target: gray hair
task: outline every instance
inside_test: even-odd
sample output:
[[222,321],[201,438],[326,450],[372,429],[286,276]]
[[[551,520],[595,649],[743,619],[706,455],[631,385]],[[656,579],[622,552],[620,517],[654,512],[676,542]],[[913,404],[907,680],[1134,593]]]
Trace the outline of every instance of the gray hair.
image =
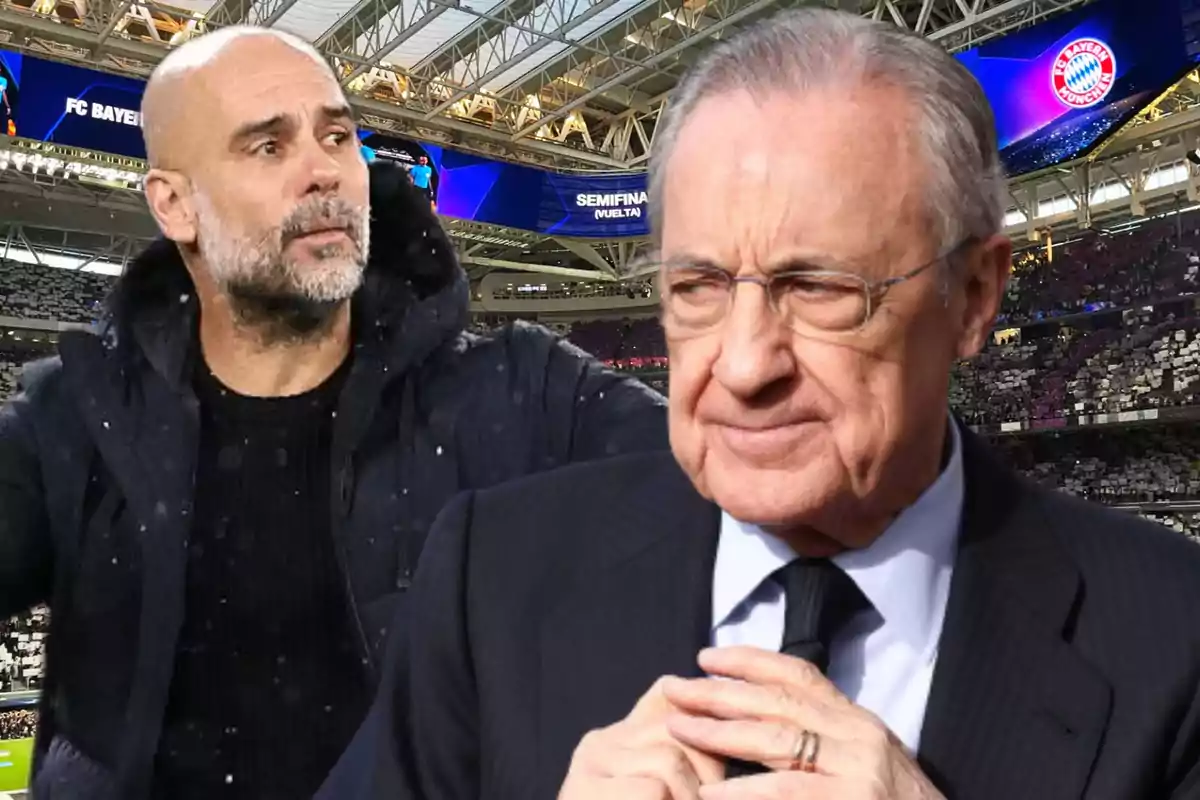
[[979,84],[965,67],[938,45],[890,24],[823,8],[803,8],[775,14],[709,49],[677,85],[658,124],[651,153],[649,175],[650,214],[654,239],[661,240],[665,175],[680,132],[697,106],[709,97],[744,91],[762,103],[779,93],[795,93],[832,86],[874,83],[893,86],[909,95],[916,111],[917,129],[913,133],[924,153],[929,177],[928,211],[943,251],[970,237],[987,238],[1003,230],[1004,182],[991,108]]

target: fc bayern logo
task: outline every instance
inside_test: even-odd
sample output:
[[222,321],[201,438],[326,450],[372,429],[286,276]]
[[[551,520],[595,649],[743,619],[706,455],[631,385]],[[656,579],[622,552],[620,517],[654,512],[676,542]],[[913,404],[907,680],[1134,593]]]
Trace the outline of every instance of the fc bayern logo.
[[1088,108],[1102,101],[1111,91],[1116,77],[1116,63],[1112,49],[1103,41],[1092,38],[1082,38],[1069,43],[1057,56],[1052,67],[1052,86],[1057,97],[1063,104],[1072,108]]

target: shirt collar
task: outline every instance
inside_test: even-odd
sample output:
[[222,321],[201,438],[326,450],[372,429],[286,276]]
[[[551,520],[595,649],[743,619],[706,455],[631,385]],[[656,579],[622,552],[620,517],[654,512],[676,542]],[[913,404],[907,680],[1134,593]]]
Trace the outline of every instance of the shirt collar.
[[[878,539],[865,549],[842,553],[833,559],[854,581],[887,625],[925,654],[930,656],[940,635],[961,520],[964,489],[961,435],[954,421],[949,422],[951,452],[945,468],[914,504],[905,509]],[[740,522],[723,511],[714,574],[712,616],[714,629],[725,623],[773,572],[797,557],[788,545],[754,525]]]

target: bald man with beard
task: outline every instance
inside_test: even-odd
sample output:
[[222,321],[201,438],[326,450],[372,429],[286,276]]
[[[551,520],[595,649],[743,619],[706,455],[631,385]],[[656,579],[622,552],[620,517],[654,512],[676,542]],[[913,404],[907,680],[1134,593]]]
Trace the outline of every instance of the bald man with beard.
[[350,109],[335,76],[310,45],[283,33],[232,27],[188,43],[165,58],[146,89],[143,112],[150,169],[144,185],[149,208],[163,234],[120,278],[97,330],[63,335],[58,356],[29,369],[20,395],[0,411],[0,615],[48,602],[53,616],[33,785],[38,800],[297,799],[312,795],[363,719],[376,686],[382,643],[405,626],[407,593],[428,526],[455,494],[571,462],[666,446],[662,398],[610,372],[539,327],[517,324],[485,338],[466,334],[469,284],[427,202],[398,168],[364,163]]

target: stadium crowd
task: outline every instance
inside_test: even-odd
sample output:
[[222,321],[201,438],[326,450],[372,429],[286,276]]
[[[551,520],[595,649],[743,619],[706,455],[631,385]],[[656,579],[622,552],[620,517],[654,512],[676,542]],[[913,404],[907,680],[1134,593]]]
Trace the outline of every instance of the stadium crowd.
[[1083,427],[1060,433],[997,437],[996,443],[1009,461],[1035,480],[1066,492],[1109,505],[1176,502],[1200,499],[1200,434],[1192,422],[1167,425],[1122,427]]
[[112,285],[113,278],[100,274],[0,260],[0,317],[52,321],[66,323],[88,323],[93,321],[99,312],[102,302]]
[[38,715],[35,710],[20,708],[0,709],[0,740],[8,740],[32,738],[37,730]]
[[1190,512],[1181,512],[1163,513],[1149,512],[1142,515],[1147,519],[1154,521],[1184,535],[1190,540],[1200,543],[1200,513]]
[[27,354],[23,352],[0,347],[0,397],[6,398],[11,396],[16,392],[18,380]]
[[1174,218],[1151,222],[1129,232],[1113,236],[1088,233],[1058,248],[1051,262],[1040,248],[1018,254],[1000,323],[1019,324],[1178,297],[1196,292],[1197,274],[1200,270],[1200,212],[1190,212]]
[[44,608],[38,608],[25,615],[0,622],[0,692],[35,689],[41,685],[43,674],[42,652],[49,621],[48,611]]
[[985,350],[979,358],[958,367],[951,396],[954,407],[970,425],[1051,419],[1194,404],[1200,385],[1200,327],[1192,299],[1145,308],[1093,313],[1081,321],[1088,324],[1057,323],[1008,332],[1008,339]]
[[[1200,289],[1200,213],[1152,222],[1118,236],[1090,234],[1058,247],[1050,260],[1042,247],[1019,255],[998,332],[981,357],[959,367],[950,393],[954,408],[968,424],[979,426],[1037,422],[1200,404],[1200,313],[1195,295]],[[1013,463],[1035,480],[1064,491],[1113,505],[1200,502],[1200,436],[1187,421],[1159,425],[1077,427],[1056,432],[995,437],[997,445]],[[113,279],[101,275],[0,261],[0,316],[9,327],[19,327],[18,319],[84,323],[94,320]],[[635,372],[653,388],[666,392],[667,357],[662,332],[654,318],[553,323],[549,326],[609,364]],[[0,623],[0,692],[38,688],[42,677],[42,643],[49,623],[46,610]],[[1200,542],[1200,511],[1157,509],[1139,512]],[[31,357],[31,350],[0,345],[0,394],[12,394],[22,362]],[[32,735],[37,713],[16,708],[0,712],[0,739]],[[471,330],[480,334],[506,320],[494,315],[475,319]]]

